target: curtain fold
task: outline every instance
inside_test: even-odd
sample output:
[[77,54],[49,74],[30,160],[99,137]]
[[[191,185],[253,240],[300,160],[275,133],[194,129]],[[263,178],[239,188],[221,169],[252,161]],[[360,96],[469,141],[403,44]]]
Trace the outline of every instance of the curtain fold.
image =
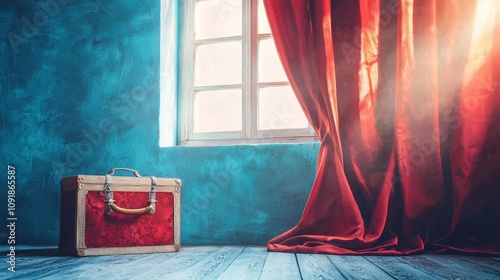
[[496,0],[452,1],[427,0],[413,1],[379,0],[312,0],[308,1],[264,0],[266,11],[279,55],[297,99],[321,142],[315,180],[301,219],[295,227],[269,241],[267,247],[270,251],[347,254],[408,254],[423,251],[441,252],[449,250],[500,254],[500,106],[499,5]]

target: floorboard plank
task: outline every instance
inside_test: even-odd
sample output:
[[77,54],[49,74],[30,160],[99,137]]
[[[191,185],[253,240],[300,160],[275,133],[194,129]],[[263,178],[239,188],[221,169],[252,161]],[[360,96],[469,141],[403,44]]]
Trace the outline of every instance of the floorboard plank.
[[52,257],[33,256],[29,257],[20,257],[16,258],[16,269],[19,273],[17,274],[23,274],[25,270],[37,271],[43,271],[45,267],[49,267],[62,266],[66,265],[68,263],[72,263],[74,264],[78,262],[72,257]]
[[166,272],[178,272],[202,260],[212,253],[220,248],[220,246],[203,246],[201,247],[183,248],[180,252],[149,254],[78,257],[65,256],[35,257],[43,261],[35,266],[30,263],[24,263],[20,258],[19,262],[21,265],[16,273],[18,279],[26,279],[25,276],[30,276],[30,279],[62,279],[70,277],[72,279],[89,279],[89,274],[96,278],[109,279],[142,279],[153,278]]
[[159,254],[155,254],[158,259],[154,259],[150,262],[144,263],[141,267],[141,272],[131,275],[128,269],[122,269],[122,279],[140,280],[145,279],[169,279],[169,276],[175,275],[182,272],[203,261],[211,255],[215,253],[223,247],[220,246],[186,246],[176,253],[172,253],[168,259],[162,259]]
[[68,275],[71,275],[71,279],[89,279],[89,272],[90,272],[99,278],[108,279],[115,279],[123,275],[122,273],[126,272],[126,275],[134,275],[141,272],[143,264],[161,256],[166,259],[172,255],[168,254],[136,254],[134,255],[103,256],[81,257],[73,257],[74,260],[67,262],[62,265],[57,264],[49,267],[42,273],[38,274],[36,279],[67,279]]
[[244,250],[246,246],[225,246],[214,252],[208,256],[203,260],[188,268],[183,271],[178,271],[177,273],[170,275],[166,274],[161,276],[160,278],[167,279],[215,279],[225,271],[231,264],[240,254]]
[[327,255],[317,254],[296,254],[297,260],[302,278],[305,279],[345,279],[333,263],[328,259]]
[[401,261],[401,256],[364,256],[365,260],[366,259],[384,271],[392,276],[397,279],[440,279],[440,277],[427,273],[416,268],[406,263]]
[[500,261],[500,257],[490,257],[490,259],[497,260],[495,261]]
[[432,255],[422,254],[424,255],[402,256],[399,260],[410,265],[416,268],[440,278],[447,279],[481,279],[476,276],[474,271],[470,271],[458,270],[450,266],[448,262],[441,262],[434,259]]
[[260,278],[265,280],[268,279],[272,280],[279,279],[286,279],[290,280],[295,279],[301,279],[301,278],[295,254],[291,253],[268,252],[264,266]]
[[234,261],[224,272],[218,279],[223,280],[223,279],[232,280],[236,279],[240,280],[247,279],[249,280],[258,279],[263,269],[267,254],[267,249],[264,247],[259,247],[251,246],[246,248],[245,248],[241,254]]
[[473,275],[477,279],[500,279],[500,266],[497,261],[490,259],[486,257],[470,256],[458,255],[432,255],[428,254],[423,256],[426,258],[439,263],[442,265],[447,266],[451,269],[454,269],[457,273],[465,275]]
[[345,278],[354,280],[361,279],[367,280],[370,279],[382,279],[380,280],[389,279],[394,279],[390,275],[361,256],[332,255],[329,255],[328,257],[332,263],[336,266]]
[[[82,260],[76,257],[60,255],[57,249],[57,246],[39,246],[17,245],[16,248],[16,273],[3,274],[4,271],[7,272],[7,266],[4,270],[0,271],[0,279],[24,279],[28,278],[33,279],[38,279],[45,276],[54,274],[54,270],[78,266],[89,261]],[[3,252],[3,248],[7,249],[7,247],[1,247]]]

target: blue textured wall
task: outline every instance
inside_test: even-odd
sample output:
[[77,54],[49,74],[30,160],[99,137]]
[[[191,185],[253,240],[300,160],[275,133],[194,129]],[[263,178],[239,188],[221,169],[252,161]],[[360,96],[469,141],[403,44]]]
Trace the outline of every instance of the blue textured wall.
[[[299,219],[313,181],[318,148],[315,144],[260,145],[192,148],[185,147],[159,148],[158,143],[159,94],[158,89],[160,0],[136,1],[46,0],[39,2],[24,0],[2,0],[0,4],[0,123],[1,156],[0,191],[0,220],[6,222],[7,208],[7,164],[15,166],[17,171],[16,208],[17,223],[16,236],[18,242],[56,244],[58,238],[59,218],[60,178],[76,174],[103,174],[113,167],[131,167],[139,170],[142,174],[163,177],[178,177],[183,180],[182,197],[182,244],[263,244],[269,239],[293,226]],[[0,226],[0,242],[5,244],[7,232],[5,226]]]

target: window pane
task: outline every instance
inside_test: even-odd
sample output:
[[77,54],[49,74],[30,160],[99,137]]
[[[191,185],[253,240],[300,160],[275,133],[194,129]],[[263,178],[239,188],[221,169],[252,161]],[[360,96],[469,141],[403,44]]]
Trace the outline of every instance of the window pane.
[[271,33],[271,30],[268,22],[267,15],[265,11],[265,8],[262,0],[259,0],[258,5],[258,33],[260,34],[264,34]]
[[277,52],[273,39],[265,39],[259,41],[258,67],[258,82],[264,82],[288,81]]
[[285,86],[283,87],[272,87],[260,89],[258,99],[258,130],[283,129],[293,129],[308,128],[308,122],[290,86]]
[[195,11],[195,35],[196,39],[205,39],[241,35],[242,29],[242,1],[232,0],[227,1],[213,0],[209,1],[196,2]]
[[228,84],[241,84],[242,53],[241,42],[228,42],[226,43],[208,44],[198,46],[196,50],[195,67],[195,86],[217,85]]
[[242,92],[240,88],[235,90],[205,91],[196,92],[195,96],[193,110],[193,133],[231,131],[242,131]]

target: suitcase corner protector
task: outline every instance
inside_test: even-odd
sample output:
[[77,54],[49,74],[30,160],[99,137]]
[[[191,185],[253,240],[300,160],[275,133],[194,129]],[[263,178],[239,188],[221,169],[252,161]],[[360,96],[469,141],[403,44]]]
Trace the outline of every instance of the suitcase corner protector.
[[84,249],[80,248],[82,249],[77,249],[77,253],[76,251],[77,256],[85,256],[85,249]]

